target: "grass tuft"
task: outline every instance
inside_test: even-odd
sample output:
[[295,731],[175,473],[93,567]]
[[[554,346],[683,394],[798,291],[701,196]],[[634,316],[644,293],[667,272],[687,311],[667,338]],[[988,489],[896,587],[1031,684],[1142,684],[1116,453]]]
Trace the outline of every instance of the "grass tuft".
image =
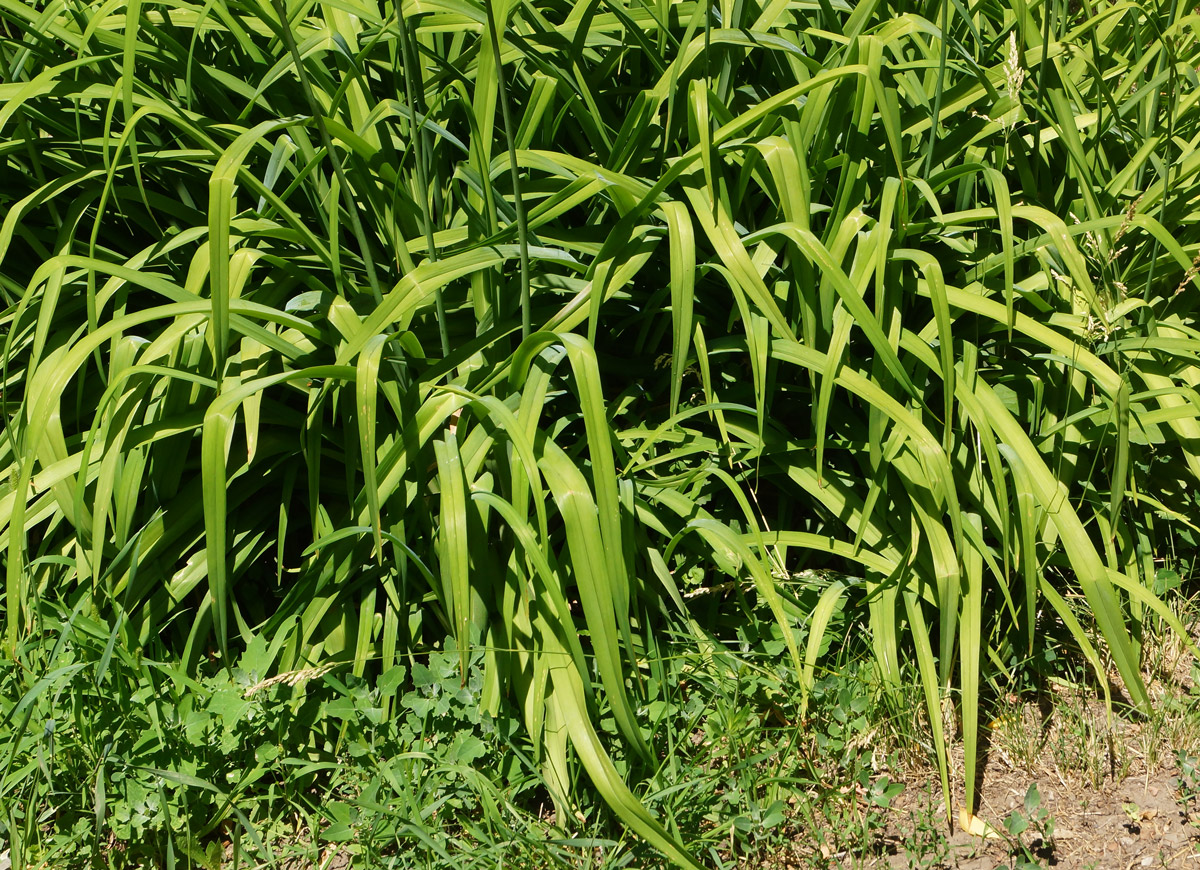
[[[29,3],[0,0],[0,563],[4,571],[0,831],[14,863],[213,863],[226,844],[266,862],[274,842],[326,861],[326,844],[353,844],[364,866],[419,852],[430,866],[529,846],[531,866],[640,860],[645,847],[684,868],[768,851],[784,821],[822,804],[821,775],[796,760],[799,727],[835,754],[865,749],[875,725],[861,698],[911,713],[916,687],[945,819],[976,812],[989,728],[998,700],[1041,679],[1051,650],[1092,671],[1108,723],[1122,703],[1154,720],[1152,623],[1190,637],[1167,603],[1197,542],[1200,439],[1197,192],[1196,13],[1115,3],[988,5],[807,2],[522,3]],[[821,682],[857,643],[870,649],[869,692],[842,697]],[[693,818],[685,772],[711,764],[729,778],[704,787],[729,805],[713,818]],[[852,767],[855,800],[891,799],[891,773]],[[726,716],[704,762],[687,745]],[[706,687],[698,701],[675,694],[681,678]]]

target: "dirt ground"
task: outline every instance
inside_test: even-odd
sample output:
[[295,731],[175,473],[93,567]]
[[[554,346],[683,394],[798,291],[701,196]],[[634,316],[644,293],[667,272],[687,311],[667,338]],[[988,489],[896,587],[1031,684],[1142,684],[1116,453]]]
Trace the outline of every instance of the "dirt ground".
[[[1154,776],[1129,777],[1117,786],[1086,789],[1046,779],[1038,782],[1041,808],[1053,822],[1053,834],[1047,843],[1033,827],[1014,839],[1011,835],[978,837],[962,831],[956,820],[954,835],[941,839],[931,831],[923,838],[918,835],[919,827],[940,818],[942,838],[945,833],[944,810],[940,800],[932,807],[920,788],[910,788],[896,801],[884,841],[887,856],[867,865],[881,868],[952,867],[964,870],[992,870],[997,867],[1019,867],[1022,861],[1044,867],[1132,870],[1138,867],[1171,868],[1200,868],[1200,829],[1176,799],[1176,779],[1162,771]],[[1028,786],[1036,780],[1006,771],[991,771],[985,777],[978,817],[998,831],[1004,831],[1004,820],[1014,812],[1023,813]],[[1018,839],[1028,850],[1028,854],[1013,841]]]
[[[962,793],[955,793],[954,832],[948,836],[944,803],[935,773],[913,780],[891,806],[882,842],[884,856],[864,865],[877,868],[954,867],[963,870],[993,870],[998,867],[1054,867],[1066,870],[1133,870],[1137,868],[1200,868],[1200,772],[1179,770],[1180,752],[1196,757],[1196,728],[1185,726],[1196,714],[1182,711],[1175,720],[1160,718],[1156,724],[1118,721],[1108,728],[1101,705],[1093,701],[1082,714],[1077,704],[1058,705],[1050,720],[1040,718],[1035,707],[1025,707],[991,730],[980,774],[977,819],[960,818]],[[961,748],[951,763],[961,772]],[[974,826],[975,835],[963,830],[964,823]],[[1069,721],[1059,716],[1064,711],[1074,711]]]

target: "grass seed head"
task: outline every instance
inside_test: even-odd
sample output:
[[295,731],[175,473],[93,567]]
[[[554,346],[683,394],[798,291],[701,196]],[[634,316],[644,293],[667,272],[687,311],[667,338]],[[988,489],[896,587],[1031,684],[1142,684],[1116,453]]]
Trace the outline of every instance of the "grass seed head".
[[1015,30],[1010,33],[1008,45],[1008,54],[1004,68],[1009,97],[1016,99],[1019,97],[1026,75],[1025,71],[1021,63],[1016,33]]
[[244,692],[244,697],[249,698],[260,692],[279,684],[283,684],[293,688],[325,675],[333,670],[333,665],[324,665],[280,674],[253,684],[246,688]]

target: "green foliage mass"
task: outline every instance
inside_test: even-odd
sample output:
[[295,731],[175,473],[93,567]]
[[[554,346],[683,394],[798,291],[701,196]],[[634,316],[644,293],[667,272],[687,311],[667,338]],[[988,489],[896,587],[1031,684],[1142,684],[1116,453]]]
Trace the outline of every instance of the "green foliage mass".
[[[94,818],[122,835],[143,823],[136,806],[174,807],[180,784],[201,803],[175,820],[217,819],[238,807],[219,759],[239,753],[248,777],[268,778],[286,716],[309,716],[317,756],[383,741],[428,740],[426,719],[458,710],[441,762],[464,769],[489,748],[485,723],[513,722],[560,821],[579,803],[575,764],[628,828],[685,867],[695,862],[629,788],[652,774],[663,746],[646,713],[663,696],[665,630],[678,625],[701,656],[723,647],[760,607],[775,627],[758,634],[798,680],[800,718],[834,631],[865,626],[885,693],[902,691],[906,661],[917,675],[948,799],[947,743],[961,726],[967,805],[973,804],[981,690],[1020,677],[1060,626],[1102,679],[1111,663],[1135,706],[1146,704],[1138,636],[1146,609],[1160,610],[1155,554],[1193,541],[1200,458],[1197,185],[1197,16],[1186,4],[783,0],[544,2],[79,2],[0,0],[0,390],[0,555],[6,578],[2,614],[15,721],[45,688],[141,708],[152,723],[88,739],[87,781],[131,789],[125,816]],[[313,672],[335,699],[314,712],[303,692],[269,704],[238,683]],[[13,765],[29,734],[17,729],[0,801],[29,786],[36,764]],[[106,638],[95,673],[68,652],[76,630]],[[104,670],[118,658],[139,674],[106,689]],[[1097,632],[1081,626],[1068,602],[1082,595]],[[172,693],[173,715],[163,718],[150,686]]]

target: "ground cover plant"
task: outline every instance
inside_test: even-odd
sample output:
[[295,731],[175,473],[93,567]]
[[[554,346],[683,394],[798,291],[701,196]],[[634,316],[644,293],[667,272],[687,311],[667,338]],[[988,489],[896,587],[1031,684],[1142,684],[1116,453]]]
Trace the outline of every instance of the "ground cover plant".
[[[1195,547],[1200,402],[1197,392],[1197,15],[1182,3],[633,2],[101,2],[0,0],[0,408],[0,559],[4,563],[3,836],[22,862],[86,842],[71,861],[116,861],[121,842],[148,844],[140,860],[203,863],[221,841],[267,862],[272,843],[324,834],[357,842],[364,862],[395,860],[404,848],[449,861],[462,837],[502,852],[527,838],[548,850],[603,848],[616,820],[667,861],[694,867],[712,843],[686,840],[663,799],[677,752],[723,692],[783,724],[813,723],[839,754],[863,712],[820,694],[820,676],[852,639],[871,649],[870,703],[895,704],[915,684],[946,812],[975,809],[980,726],[994,699],[1033,686],[1062,648],[1144,714],[1143,628],[1150,613],[1182,630],[1162,600],[1181,580],[1162,563]],[[780,792],[695,824],[738,842],[769,831],[787,801]],[[806,777],[785,741],[777,753],[779,787]],[[739,694],[755,655],[774,663]],[[964,762],[952,773],[946,746],[961,741]],[[368,815],[385,827],[369,838],[357,826]]]

